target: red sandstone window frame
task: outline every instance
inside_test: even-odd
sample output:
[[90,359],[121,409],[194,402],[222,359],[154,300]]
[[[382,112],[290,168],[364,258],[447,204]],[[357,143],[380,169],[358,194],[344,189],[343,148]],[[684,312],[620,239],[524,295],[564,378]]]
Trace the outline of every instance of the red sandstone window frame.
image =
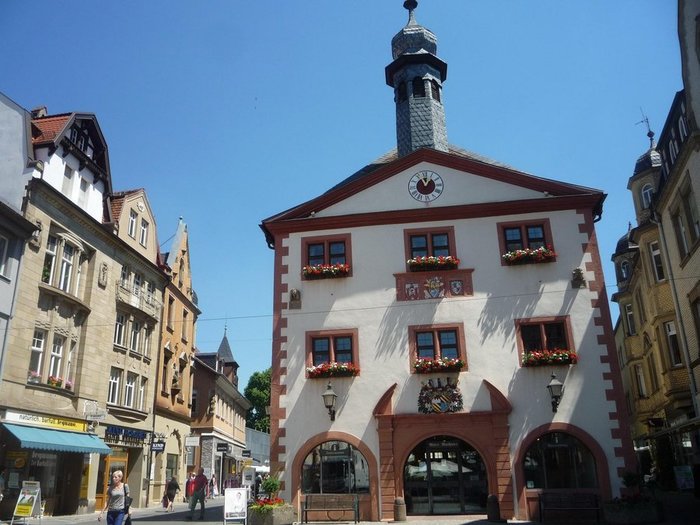
[[465,371],[468,369],[465,333],[463,323],[449,323],[447,324],[421,325],[408,325],[408,331],[409,345],[410,367],[411,373],[416,373],[414,366],[418,358],[418,344],[417,337],[419,333],[432,332],[435,349],[435,358],[441,358],[439,332],[452,331],[456,331],[457,353],[457,358],[463,361],[465,364],[461,371]]
[[543,343],[544,349],[548,349],[546,334],[545,325],[558,324],[562,325],[565,333],[566,349],[572,352],[576,352],[574,345],[570,320],[570,316],[552,316],[548,317],[523,318],[515,320],[516,337],[521,365],[523,355],[526,351],[521,332],[523,326],[531,326],[540,325],[540,336]]
[[[345,234],[327,235],[323,236],[305,237],[301,238],[301,263],[300,267],[309,266],[308,249],[310,245],[319,244],[324,244],[324,264],[330,264],[330,244],[337,242],[344,242],[345,248],[345,263],[350,268],[347,276],[352,276],[352,261],[351,234]],[[308,280],[302,273],[302,280]]]
[[329,346],[329,362],[336,362],[335,353],[334,342],[336,338],[343,337],[349,337],[351,341],[351,346],[352,364],[360,369],[359,356],[358,329],[354,328],[350,329],[340,329],[312,331],[307,331],[305,335],[306,343],[306,367],[310,367],[314,366],[313,354],[314,348],[314,340],[328,338],[330,343]]
[[[541,218],[524,221],[519,221],[503,222],[497,223],[498,238],[499,244],[500,254],[503,255],[509,251],[506,246],[505,231],[509,229],[519,228],[521,232],[521,237],[523,244],[523,248],[530,248],[527,233],[527,228],[531,226],[542,226],[544,235],[544,246],[554,248],[553,237],[549,218]],[[507,264],[501,256],[501,265],[506,266]]]
[[[435,235],[447,235],[449,256],[456,257],[456,244],[454,226],[446,226],[444,227],[425,228],[415,229],[410,229],[404,230],[404,238],[405,254],[404,259],[407,261],[413,257],[412,245],[411,241],[412,237],[422,236],[426,236],[428,240],[427,246],[428,256],[434,256],[434,248],[432,238]],[[406,268],[409,272],[409,266],[406,262]]]

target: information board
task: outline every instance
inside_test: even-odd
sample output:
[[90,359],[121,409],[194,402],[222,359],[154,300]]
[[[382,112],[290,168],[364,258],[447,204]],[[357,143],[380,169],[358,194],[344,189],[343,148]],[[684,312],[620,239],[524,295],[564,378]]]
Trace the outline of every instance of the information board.
[[227,523],[231,521],[247,523],[247,488],[226,488],[224,494],[225,498],[224,503],[224,523]]
[[12,523],[16,517],[21,517],[23,518],[39,516],[41,515],[41,495],[40,482],[34,481],[24,481],[18,497],[13,515]]

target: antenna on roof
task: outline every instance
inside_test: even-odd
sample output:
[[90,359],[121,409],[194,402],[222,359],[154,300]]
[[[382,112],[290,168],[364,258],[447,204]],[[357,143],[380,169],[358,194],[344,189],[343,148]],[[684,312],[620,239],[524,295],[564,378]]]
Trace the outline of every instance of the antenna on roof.
[[651,131],[648,117],[645,114],[642,108],[640,106],[640,111],[642,115],[642,120],[636,123],[636,125],[643,124],[645,124],[647,129],[647,137],[649,138],[650,142],[650,148],[654,148],[654,143],[653,139],[654,135],[655,135],[653,131]]

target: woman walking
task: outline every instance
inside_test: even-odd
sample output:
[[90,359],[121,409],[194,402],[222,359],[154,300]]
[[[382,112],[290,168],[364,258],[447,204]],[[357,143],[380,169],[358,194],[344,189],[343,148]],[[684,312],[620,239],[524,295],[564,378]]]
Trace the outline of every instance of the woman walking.
[[171,480],[167,483],[166,490],[166,495],[168,502],[168,507],[166,508],[166,512],[170,512],[174,511],[173,503],[177,493],[180,491],[180,487],[174,475]]
[[129,495],[129,490],[128,485],[122,482],[123,474],[122,470],[115,470],[112,476],[112,483],[107,493],[107,497],[105,505],[98,518],[98,522],[102,519],[104,512],[107,511],[107,525],[123,525],[127,512],[126,499]]

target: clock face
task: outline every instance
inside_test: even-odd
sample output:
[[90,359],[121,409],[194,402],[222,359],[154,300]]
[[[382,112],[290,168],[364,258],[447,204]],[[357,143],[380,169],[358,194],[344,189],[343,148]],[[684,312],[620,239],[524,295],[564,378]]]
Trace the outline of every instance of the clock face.
[[428,170],[424,170],[414,174],[410,179],[408,185],[409,194],[417,201],[426,203],[431,202],[438,198],[442,193],[444,188],[444,184],[440,175],[433,171]]

